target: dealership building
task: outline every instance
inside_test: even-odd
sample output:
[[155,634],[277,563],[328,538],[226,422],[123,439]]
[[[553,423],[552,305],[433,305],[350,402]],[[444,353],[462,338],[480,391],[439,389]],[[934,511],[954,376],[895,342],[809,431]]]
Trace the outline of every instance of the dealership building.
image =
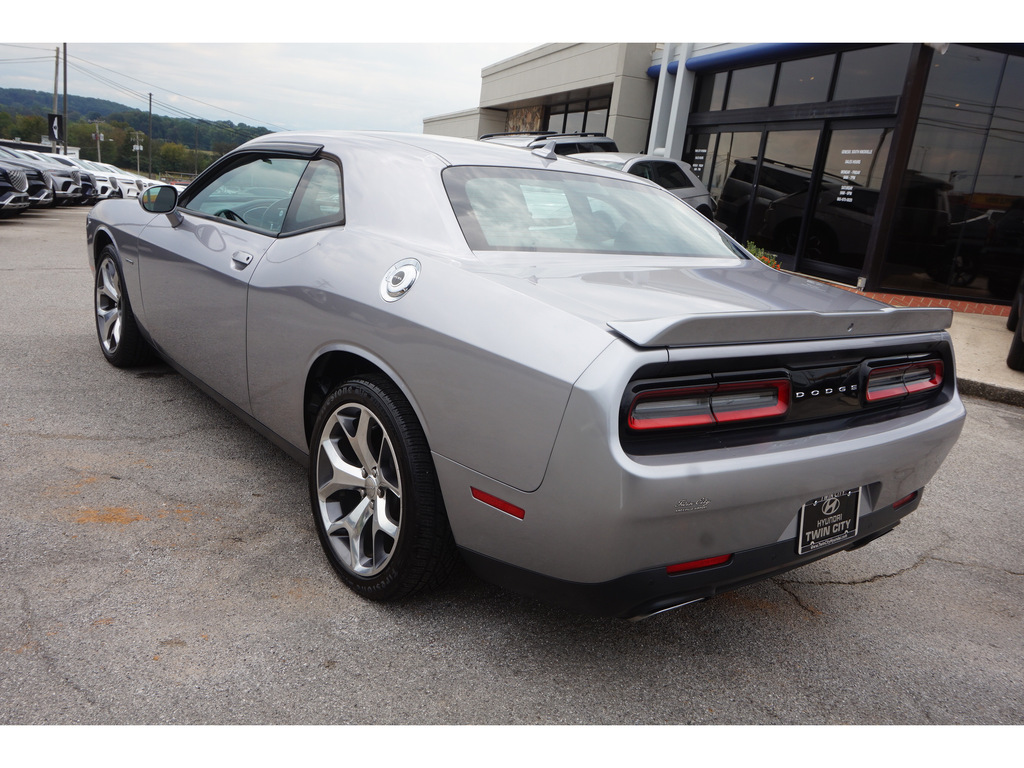
[[1007,303],[1021,276],[1024,252],[1024,45],[932,44],[796,44],[586,43],[543,45],[483,69],[479,107],[424,120],[424,132],[476,138],[485,133],[514,131],[601,132],[613,137],[621,151],[666,155],[689,163],[717,201],[716,222],[740,242],[752,242],[777,254],[785,268],[870,291],[976,302]]

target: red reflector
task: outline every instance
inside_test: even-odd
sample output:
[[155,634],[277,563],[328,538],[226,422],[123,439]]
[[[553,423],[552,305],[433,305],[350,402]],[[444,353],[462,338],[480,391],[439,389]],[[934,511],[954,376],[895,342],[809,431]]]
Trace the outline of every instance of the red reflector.
[[524,519],[525,515],[525,510],[514,505],[499,498],[471,486],[472,496],[476,499],[499,510],[519,519]]
[[669,566],[665,570],[670,575],[723,564],[730,560],[733,555],[729,554],[721,556],[686,562]]
[[892,505],[894,510],[898,509],[913,501],[919,495],[916,491],[911,494],[897,501]]

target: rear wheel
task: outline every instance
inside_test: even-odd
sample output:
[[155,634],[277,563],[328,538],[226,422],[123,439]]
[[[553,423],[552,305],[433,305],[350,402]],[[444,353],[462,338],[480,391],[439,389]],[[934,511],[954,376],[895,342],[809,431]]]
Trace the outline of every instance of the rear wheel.
[[442,584],[456,563],[456,551],[427,442],[413,410],[397,388],[386,377],[368,376],[350,380],[331,392],[321,406],[313,429],[310,449],[309,490],[317,533],[329,561],[342,580],[362,597],[379,601],[394,601]]
[[102,250],[96,273],[94,299],[97,332],[101,349],[108,362],[118,367],[132,367],[147,364],[153,360],[153,350],[143,337],[135,320],[127,294],[124,289],[124,280],[114,249],[108,245]]

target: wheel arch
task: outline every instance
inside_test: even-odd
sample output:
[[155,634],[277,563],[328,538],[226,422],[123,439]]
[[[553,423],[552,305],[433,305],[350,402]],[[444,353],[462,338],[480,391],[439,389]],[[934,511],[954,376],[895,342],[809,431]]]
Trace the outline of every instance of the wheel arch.
[[115,240],[110,232],[104,228],[98,228],[93,237],[91,255],[91,264],[94,270],[98,266],[101,254],[108,245],[113,248],[117,256],[118,261],[120,261],[120,253]]
[[306,445],[309,445],[315,420],[322,404],[332,390],[345,381],[363,375],[376,375],[385,378],[397,387],[411,406],[421,427],[426,432],[423,416],[417,403],[408,388],[397,374],[381,361],[376,361],[361,351],[342,348],[323,350],[314,360],[307,373],[303,393],[303,426]]

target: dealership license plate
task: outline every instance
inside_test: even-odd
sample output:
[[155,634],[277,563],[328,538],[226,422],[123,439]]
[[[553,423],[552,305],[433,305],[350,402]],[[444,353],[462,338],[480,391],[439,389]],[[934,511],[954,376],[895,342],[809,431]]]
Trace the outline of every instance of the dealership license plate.
[[806,502],[801,509],[798,544],[798,554],[806,554],[854,538],[858,530],[860,488],[834,493]]

